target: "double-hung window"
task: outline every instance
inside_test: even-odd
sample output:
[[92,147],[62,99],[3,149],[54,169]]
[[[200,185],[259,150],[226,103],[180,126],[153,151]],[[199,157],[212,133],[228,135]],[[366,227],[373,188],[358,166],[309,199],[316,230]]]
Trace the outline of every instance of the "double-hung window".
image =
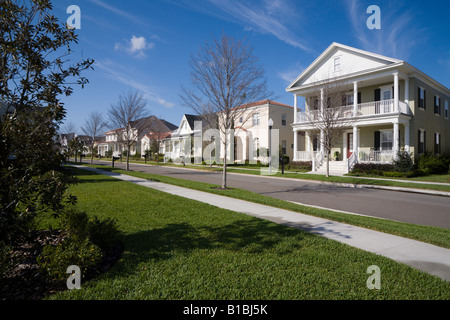
[[425,89],[424,89],[420,87],[418,89],[418,107],[421,109],[426,109],[426,94]]
[[434,98],[434,113],[438,115],[442,114],[441,113],[440,97],[435,95]]
[[393,131],[391,130],[381,130],[380,133],[380,143],[381,151],[392,151],[393,145]]
[[439,133],[434,133],[434,153],[436,154],[440,154],[441,152],[441,134]]
[[252,124],[255,126],[260,124],[260,117],[259,113],[254,113],[252,116]]

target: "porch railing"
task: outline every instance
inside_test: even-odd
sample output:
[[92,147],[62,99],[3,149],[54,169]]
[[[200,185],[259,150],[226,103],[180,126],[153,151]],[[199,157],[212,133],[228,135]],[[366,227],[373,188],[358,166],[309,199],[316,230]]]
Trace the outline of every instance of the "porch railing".
[[371,162],[388,163],[392,162],[392,161],[394,157],[394,152],[391,150],[384,150],[380,151],[372,151],[368,152],[362,151],[359,152],[359,160],[362,162]]
[[297,161],[310,161],[312,160],[311,153],[308,151],[297,151]]
[[324,157],[323,154],[323,152],[319,151],[315,151],[314,153],[313,151],[312,164],[312,171],[315,171],[322,165]]
[[352,169],[357,160],[356,154],[354,151],[349,158],[347,160],[347,172],[350,172]]
[[[363,103],[357,105],[357,116],[367,116],[383,114],[397,114],[395,113],[409,114],[409,109],[408,104],[402,101],[398,101],[398,107],[396,107],[394,98],[389,100],[375,101]],[[320,120],[320,110],[312,110],[308,111],[303,111],[298,113],[297,120],[298,123],[302,123]],[[354,117],[353,105],[337,107],[336,109],[340,109],[335,113],[339,118]]]

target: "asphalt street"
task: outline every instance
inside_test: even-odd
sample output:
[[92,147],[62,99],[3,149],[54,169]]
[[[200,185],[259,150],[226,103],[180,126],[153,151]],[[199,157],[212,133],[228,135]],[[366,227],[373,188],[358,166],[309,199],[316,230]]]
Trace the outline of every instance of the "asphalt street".
[[[364,188],[347,187],[308,181],[259,176],[228,173],[227,178],[228,186],[247,190],[264,195],[280,199],[318,207],[398,221],[440,227],[450,229],[450,197],[403,192]],[[138,171],[195,181],[221,185],[222,173],[192,170],[181,167],[157,166],[130,164],[130,170]],[[125,163],[116,162],[114,167],[125,168]],[[94,161],[98,164],[111,165],[112,162]]]

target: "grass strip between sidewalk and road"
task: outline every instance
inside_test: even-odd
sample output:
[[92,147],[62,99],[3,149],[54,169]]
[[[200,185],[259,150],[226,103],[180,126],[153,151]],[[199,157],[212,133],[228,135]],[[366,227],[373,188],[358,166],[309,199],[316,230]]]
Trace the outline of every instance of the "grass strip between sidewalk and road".
[[[123,234],[124,252],[122,258],[108,271],[97,278],[81,283],[81,289],[62,291],[48,299],[129,300],[145,299],[156,300],[322,300],[386,300],[450,300],[450,283],[439,278],[384,257],[371,253],[304,231],[167,193],[86,170],[73,168],[74,175],[79,178],[79,183],[70,187],[70,192],[77,197],[79,209],[102,218],[114,218]],[[381,289],[371,289],[366,286],[370,275],[366,269],[373,265],[379,266],[381,273]],[[123,172],[127,174],[139,174],[135,172]]]
[[[425,177],[403,178],[380,177],[372,176],[331,176],[327,177],[324,175],[301,172],[286,171],[282,175],[280,167],[278,172],[269,176],[280,178],[286,178],[327,182],[360,185],[384,186],[395,187],[419,189],[432,190],[450,192],[450,174],[437,175],[433,175]],[[234,173],[257,175],[261,175],[260,168],[240,166],[227,166],[227,172]],[[194,169],[198,170],[218,172],[222,172],[222,167],[218,166],[200,165],[185,164],[184,168]],[[169,166],[180,167],[179,164],[155,162],[131,161],[129,162],[135,164],[148,165]],[[439,184],[432,184],[436,182]]]
[[342,213],[324,209],[301,205],[263,195],[242,189],[235,188],[231,190],[225,190],[217,189],[218,185],[198,182],[176,178],[134,171],[127,171],[122,169],[114,168],[102,165],[84,165],[95,168],[119,173],[160,182],[225,196],[257,203],[301,213],[307,214],[331,220],[391,234],[424,242],[447,248],[450,248],[450,229],[442,228],[407,223],[356,215]]

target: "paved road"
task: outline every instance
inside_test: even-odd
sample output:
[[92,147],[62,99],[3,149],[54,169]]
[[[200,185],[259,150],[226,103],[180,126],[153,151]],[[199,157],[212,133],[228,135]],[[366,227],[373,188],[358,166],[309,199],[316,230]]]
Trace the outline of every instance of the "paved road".
[[[307,181],[269,178],[260,176],[235,174],[229,173],[227,177],[228,186],[244,189],[264,195],[280,199],[316,206],[393,220],[418,224],[441,227],[450,229],[450,197],[372,189],[346,187]],[[195,181],[211,183],[221,185],[222,173],[217,173],[185,169],[180,167],[153,166],[130,164],[131,170],[151,173]],[[125,163],[115,162],[116,168],[125,168]],[[111,162],[99,162],[95,163],[111,165]]]

